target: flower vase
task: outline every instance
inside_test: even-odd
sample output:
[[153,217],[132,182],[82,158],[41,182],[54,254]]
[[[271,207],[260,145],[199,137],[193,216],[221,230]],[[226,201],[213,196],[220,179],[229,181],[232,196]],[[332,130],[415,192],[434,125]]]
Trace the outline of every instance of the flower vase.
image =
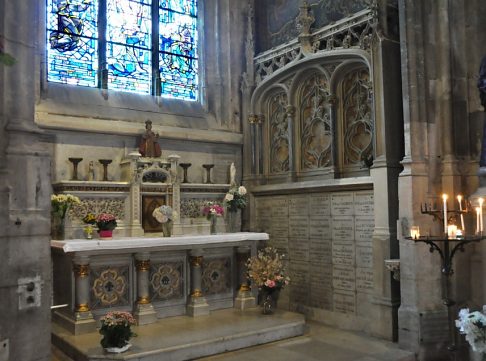
[[233,211],[231,210],[230,209],[227,213],[227,232],[229,233],[233,233],[240,232],[241,228],[240,229],[241,211],[242,210],[238,209]]
[[214,215],[211,215],[210,218],[210,234],[215,234],[218,232],[216,231],[217,225],[217,219],[218,217]]
[[113,230],[100,230],[98,231],[99,235],[99,238],[102,240],[111,240],[112,238]]
[[93,227],[90,225],[86,225],[88,226],[85,226],[84,230],[84,234],[86,239],[92,239],[93,231]]
[[55,213],[54,212],[51,216],[51,235],[52,239],[57,240],[64,240],[65,238],[65,218]]
[[269,315],[274,313],[276,309],[279,292],[278,289],[274,288],[270,289],[264,288],[263,287],[261,296],[262,314]]
[[166,222],[161,224],[162,228],[163,236],[166,237],[171,237],[172,233],[173,226],[173,222],[172,221],[168,221]]

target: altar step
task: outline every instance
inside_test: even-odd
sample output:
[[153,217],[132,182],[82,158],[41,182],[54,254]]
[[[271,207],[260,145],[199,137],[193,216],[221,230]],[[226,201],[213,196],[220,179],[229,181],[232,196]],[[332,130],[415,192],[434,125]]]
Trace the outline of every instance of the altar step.
[[186,316],[164,318],[153,324],[136,327],[132,329],[138,336],[129,340],[132,345],[130,350],[122,354],[116,355],[105,353],[100,344],[101,334],[93,333],[75,336],[57,324],[53,323],[52,328],[52,343],[75,361],[124,360],[149,361],[167,361],[188,360],[253,346],[302,335],[305,330],[304,315],[278,310],[272,315],[262,315],[260,307],[248,310],[242,311],[235,309],[229,309],[213,311],[209,316],[202,316],[194,318]]

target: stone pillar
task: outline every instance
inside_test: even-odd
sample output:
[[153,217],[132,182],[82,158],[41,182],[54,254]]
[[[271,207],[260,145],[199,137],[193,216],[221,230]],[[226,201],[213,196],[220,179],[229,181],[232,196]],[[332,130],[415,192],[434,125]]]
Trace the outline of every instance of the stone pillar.
[[289,105],[286,107],[286,111],[288,126],[288,130],[287,128],[288,136],[289,158],[289,166],[288,181],[292,182],[296,180],[296,155],[294,138],[295,116],[296,109],[295,106]]
[[169,155],[168,158],[171,164],[170,173],[171,173],[172,191],[172,202],[171,206],[176,213],[173,223],[173,235],[182,235],[182,228],[180,220],[180,180],[177,174],[179,159],[180,161],[180,156],[176,155]]
[[96,331],[96,325],[89,306],[90,294],[90,289],[89,276],[90,270],[88,257],[78,257],[73,260],[74,288],[74,292],[75,296],[74,301],[74,319],[70,328],[72,332],[77,335]]
[[257,138],[257,172],[261,177],[264,173],[264,156],[263,158],[264,150],[264,143],[263,139],[264,139],[263,133],[265,117],[263,114],[259,114],[261,115],[258,115]]
[[241,246],[236,249],[237,272],[238,282],[239,289],[238,287],[237,295],[234,302],[234,308],[242,310],[256,306],[256,298],[252,295],[247,274],[247,260],[249,259],[251,250],[249,246]]
[[209,314],[209,306],[202,292],[202,267],[203,257],[200,251],[192,250],[189,258],[190,266],[190,272],[191,278],[190,280],[191,290],[189,302],[187,308],[187,314],[193,317]]
[[149,287],[149,276],[150,266],[149,253],[140,253],[135,255],[135,261],[137,277],[137,301],[135,306],[134,315],[139,325],[149,324],[157,321],[157,315],[150,300]]
[[251,151],[250,160],[250,173],[252,174],[256,174],[257,172],[257,161],[258,157],[257,150],[257,130],[258,118],[259,117],[254,114],[250,114],[248,118],[248,121],[250,129],[250,147]]

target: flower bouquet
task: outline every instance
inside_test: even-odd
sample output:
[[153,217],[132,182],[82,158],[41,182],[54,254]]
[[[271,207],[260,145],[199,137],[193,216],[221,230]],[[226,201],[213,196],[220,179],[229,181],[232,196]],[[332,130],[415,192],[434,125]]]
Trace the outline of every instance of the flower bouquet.
[[84,232],[87,239],[91,239],[92,238],[93,230],[93,225],[96,224],[96,216],[92,213],[87,213],[84,218],[83,216],[83,221],[86,225],[84,229]]
[[170,237],[172,232],[173,218],[174,220],[175,214],[175,213],[171,207],[167,205],[162,205],[162,206],[155,208],[153,212],[152,211],[152,215],[158,222],[162,224],[162,230],[165,237]]
[[53,239],[61,240],[65,238],[65,217],[69,208],[73,205],[80,204],[80,199],[76,196],[69,194],[52,194],[51,197],[51,235]]
[[235,212],[239,209],[244,209],[247,204],[246,198],[247,190],[243,185],[239,187],[234,187],[229,190],[226,194],[224,200],[224,204],[229,212]]
[[256,256],[252,257],[247,261],[248,277],[257,285],[261,292],[261,297],[264,315],[265,314],[273,313],[273,309],[276,307],[276,303],[279,291],[285,287],[290,282],[290,278],[285,275],[285,270],[283,264],[283,260],[284,256],[278,253],[276,249],[272,247],[266,247],[258,252]]
[[96,224],[98,228],[98,232],[100,236],[100,238],[105,239],[109,239],[112,237],[112,233],[115,228],[116,228],[117,224],[116,218],[114,215],[107,213],[100,213],[96,218]]
[[101,327],[99,332],[103,337],[100,342],[102,347],[107,351],[117,353],[126,351],[131,346],[128,342],[131,337],[136,335],[131,330],[131,326],[135,324],[135,320],[130,312],[116,311],[111,311],[101,318]]
[[455,322],[461,333],[466,335],[466,339],[469,343],[474,351],[482,354],[484,361],[486,354],[486,305],[484,305],[482,312],[478,311],[470,312],[469,309],[461,309],[459,313],[459,319]]
[[211,222],[210,227],[210,233],[212,234],[216,234],[216,223],[217,217],[222,217],[224,213],[224,208],[220,205],[214,202],[208,202],[202,209],[202,214]]

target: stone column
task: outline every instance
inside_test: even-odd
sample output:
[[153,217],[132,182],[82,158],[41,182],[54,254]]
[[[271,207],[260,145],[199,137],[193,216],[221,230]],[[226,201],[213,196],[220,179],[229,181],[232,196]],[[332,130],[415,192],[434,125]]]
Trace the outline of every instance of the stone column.
[[250,256],[251,250],[249,246],[241,246],[236,249],[237,272],[238,282],[239,287],[237,293],[234,303],[234,308],[242,310],[256,306],[256,298],[252,295],[247,274],[247,261]]
[[187,314],[193,317],[209,314],[209,306],[202,292],[202,267],[203,257],[201,252],[196,250],[192,250],[190,254],[189,260],[190,264],[190,274],[191,278],[190,280],[191,290],[189,302],[187,308]]
[[89,259],[90,258],[82,256],[83,257],[78,257],[73,260],[74,288],[74,319],[71,323],[71,331],[76,335],[92,332],[96,331],[96,325],[89,306],[90,293],[89,272],[90,274]]
[[157,314],[150,300],[149,285],[150,257],[149,253],[140,253],[135,255],[135,261],[137,277],[137,301],[135,306],[134,315],[139,325],[143,325],[153,323],[157,321]]
[[172,154],[168,156],[168,160],[170,161],[171,165],[170,171],[171,175],[172,189],[172,204],[170,205],[176,213],[173,223],[173,235],[182,235],[182,226],[180,220],[180,180],[177,174],[179,159],[180,161],[180,156]]
[[294,139],[295,115],[296,110],[294,106],[290,105],[286,106],[286,111],[288,126],[288,130],[287,128],[288,136],[289,158],[289,166],[288,181],[292,182],[296,180],[296,159]]
[[256,114],[252,114],[248,116],[248,121],[250,129],[250,145],[251,149],[250,162],[250,173],[252,174],[256,174],[257,172],[257,138],[256,140],[257,132],[258,116],[254,115]]
[[258,115],[257,132],[257,174],[261,176],[264,174],[264,161],[263,157],[264,151],[263,129],[264,127],[263,125],[265,120],[265,116],[263,114],[259,114],[261,115]]

